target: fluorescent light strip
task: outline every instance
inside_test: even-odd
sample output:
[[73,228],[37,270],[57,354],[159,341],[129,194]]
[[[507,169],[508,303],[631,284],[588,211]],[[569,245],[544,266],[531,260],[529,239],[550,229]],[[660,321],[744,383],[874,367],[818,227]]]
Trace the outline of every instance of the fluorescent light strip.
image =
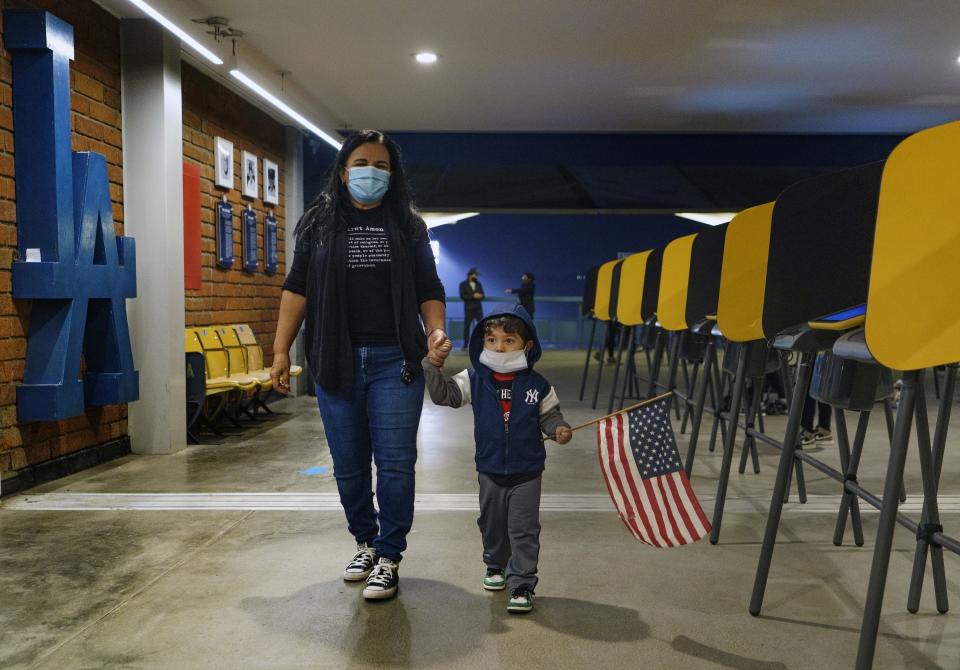
[[733,219],[736,214],[735,212],[723,212],[721,213],[675,213],[676,216],[684,218],[708,225],[714,226],[721,225],[728,222]]
[[339,150],[343,144],[323,131],[289,106],[237,69],[231,69],[230,74],[265,100],[297,122],[302,126]]
[[174,34],[193,49],[199,53],[214,65],[222,65],[224,61],[196,40],[152,7],[142,0],[129,0],[129,2],[138,8],[165,28]]
[[449,213],[420,212],[428,228],[433,228],[438,226],[456,223],[461,220],[479,215],[479,212]]

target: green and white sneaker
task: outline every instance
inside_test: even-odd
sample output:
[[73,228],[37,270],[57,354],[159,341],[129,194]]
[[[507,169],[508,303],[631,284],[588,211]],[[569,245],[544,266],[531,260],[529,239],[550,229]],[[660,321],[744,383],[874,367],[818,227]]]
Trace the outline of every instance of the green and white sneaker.
[[524,613],[532,611],[533,607],[534,595],[532,590],[529,585],[524,584],[512,590],[509,602],[507,608],[508,612],[513,613]]
[[505,583],[504,570],[492,568],[487,568],[485,576],[483,580],[483,589],[490,591],[499,591],[504,589],[506,584]]

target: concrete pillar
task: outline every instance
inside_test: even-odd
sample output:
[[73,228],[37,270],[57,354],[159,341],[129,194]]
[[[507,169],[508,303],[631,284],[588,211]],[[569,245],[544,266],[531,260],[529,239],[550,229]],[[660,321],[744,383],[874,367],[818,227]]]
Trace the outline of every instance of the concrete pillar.
[[135,365],[140,371],[140,400],[129,405],[129,432],[133,453],[169,454],[185,447],[184,281],[182,157],[182,112],[180,70],[180,42],[151,20],[135,19],[121,22],[122,54],[122,116],[124,171],[124,233],[137,239],[137,299],[128,302],[128,315]]
[[[299,129],[287,126],[286,131],[286,150],[284,166],[285,186],[285,245],[286,271],[288,272],[293,259],[293,251],[295,244],[294,229],[304,210],[303,134]],[[291,348],[290,355],[291,363],[306,367],[303,339],[302,328]],[[308,392],[309,375],[305,373],[291,380],[291,395],[300,395]]]

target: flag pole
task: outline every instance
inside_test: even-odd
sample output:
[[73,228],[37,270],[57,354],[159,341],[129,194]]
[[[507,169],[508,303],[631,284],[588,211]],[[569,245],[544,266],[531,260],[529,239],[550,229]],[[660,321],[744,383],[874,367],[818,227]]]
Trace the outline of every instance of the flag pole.
[[[668,392],[658,396],[642,401],[630,406],[617,411],[570,428],[571,432],[575,431],[594,424],[598,423],[603,420],[614,416],[663,399],[671,395],[674,392]],[[544,436],[540,440],[554,439],[554,436]]]
[[663,399],[673,394],[671,391],[637,403],[633,405],[609,414],[578,425],[570,428],[572,432],[582,428],[598,423],[601,421],[621,413],[627,412],[637,408]]

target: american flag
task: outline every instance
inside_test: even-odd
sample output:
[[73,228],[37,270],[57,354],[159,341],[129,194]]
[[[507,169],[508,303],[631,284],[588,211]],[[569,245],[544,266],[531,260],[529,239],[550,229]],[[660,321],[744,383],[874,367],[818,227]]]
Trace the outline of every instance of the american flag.
[[643,543],[656,547],[671,547],[694,542],[710,532],[711,526],[693,492],[682,466],[669,415],[669,395],[631,411],[605,418],[598,425],[598,452],[601,468],[607,488],[621,519],[633,535]]

